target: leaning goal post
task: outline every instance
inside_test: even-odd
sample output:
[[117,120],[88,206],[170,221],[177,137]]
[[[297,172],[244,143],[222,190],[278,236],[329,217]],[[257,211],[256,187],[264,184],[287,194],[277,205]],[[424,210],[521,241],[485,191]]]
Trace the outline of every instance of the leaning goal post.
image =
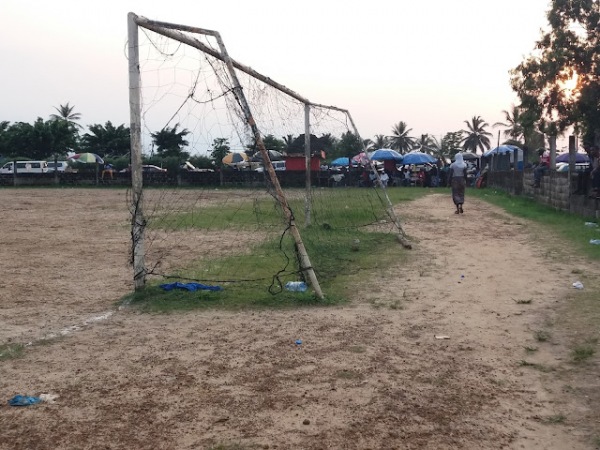
[[[348,132],[360,136],[349,113],[345,109],[313,103],[295,92],[231,58],[219,33],[211,30],[150,20],[130,13],[128,17],[128,38],[132,192],[131,196],[132,256],[134,271],[134,282],[136,290],[144,287],[147,275],[152,271],[147,260],[147,252],[152,243],[148,236],[148,225],[159,208],[155,204],[149,207],[147,195],[143,185],[142,157],[144,135],[148,135],[148,127],[143,122],[149,118],[153,106],[162,105],[160,110],[170,110],[160,126],[166,127],[187,118],[197,120],[189,129],[203,131],[205,135],[204,149],[216,135],[212,130],[217,127],[220,133],[228,133],[232,140],[239,138],[241,147],[251,139],[265,167],[265,180],[268,192],[275,199],[283,217],[286,229],[293,238],[299,270],[319,298],[323,298],[323,292],[301,235],[295,214],[280,183],[264,140],[276,133],[304,134],[305,174],[304,219],[306,225],[311,225],[314,203],[311,173],[311,135],[318,130],[325,136],[337,128],[339,133]],[[386,192],[382,189],[386,212],[394,225],[400,242],[406,247],[410,247]],[[187,77],[186,91],[173,95],[182,84],[179,72],[169,69],[169,83],[165,83],[164,71],[167,63],[177,63]],[[150,41],[146,48],[145,61],[156,62],[154,69],[140,59],[140,29]],[[190,65],[177,56],[183,46],[196,52]],[[142,80],[142,73],[152,73],[158,81],[150,82]],[[177,105],[163,100],[180,95],[181,102]],[[211,122],[207,114],[223,113],[222,118]],[[146,97],[141,92],[149,87],[155,89],[156,93]],[[149,55],[149,50],[159,52],[154,61]],[[226,131],[223,125],[226,121],[231,123],[231,131]],[[194,137],[195,145],[200,146],[200,138]],[[162,87],[170,83],[169,89],[161,92]],[[197,112],[198,108],[205,108],[206,114]],[[243,74],[245,79],[241,82],[238,74]]]

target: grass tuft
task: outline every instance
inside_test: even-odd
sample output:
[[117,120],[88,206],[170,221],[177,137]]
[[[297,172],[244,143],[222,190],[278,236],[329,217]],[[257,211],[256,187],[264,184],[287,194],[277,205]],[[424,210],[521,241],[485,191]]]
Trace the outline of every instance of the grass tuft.
[[550,340],[551,336],[550,332],[543,330],[536,330],[534,334],[535,339],[539,342],[546,342]]
[[536,363],[532,363],[525,360],[520,360],[518,364],[519,366],[524,367],[530,367],[534,369],[538,370],[542,372],[549,372],[553,369],[551,369],[541,364]]
[[24,350],[24,346],[21,344],[0,344],[0,361],[19,358],[23,356]]
[[583,345],[575,347],[571,354],[572,358],[575,363],[580,363],[585,361],[592,357],[595,353],[595,349],[590,345]]

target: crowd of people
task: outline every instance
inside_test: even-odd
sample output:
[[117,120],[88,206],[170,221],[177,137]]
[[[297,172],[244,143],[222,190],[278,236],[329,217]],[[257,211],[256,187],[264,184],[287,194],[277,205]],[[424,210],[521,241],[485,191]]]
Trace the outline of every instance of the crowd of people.
[[[589,163],[584,170],[578,171],[577,184],[577,188],[574,193],[581,195],[586,195],[595,198],[600,198],[600,148],[593,146],[587,150],[589,159]],[[551,155],[549,150],[540,147],[538,154],[539,159],[537,164],[533,168],[534,180],[532,186],[536,188],[541,187],[542,178],[549,172],[551,165]]]
[[[440,161],[417,165],[395,165],[387,166],[383,165],[375,166],[376,171],[369,165],[357,169],[360,173],[359,186],[389,186],[450,187],[453,202],[455,206],[454,214],[464,214],[465,190],[467,186],[483,187],[487,185],[488,168],[486,164],[481,170],[479,165],[464,160],[463,155],[459,152],[450,165],[444,164]],[[590,158],[590,164],[585,170],[579,174],[578,184],[581,192],[575,193],[586,194],[593,198],[600,199],[600,151],[596,146],[587,152]],[[550,153],[547,149],[538,149],[539,162],[533,166],[534,187],[540,187],[542,178],[551,168]],[[336,181],[342,180],[343,176]]]

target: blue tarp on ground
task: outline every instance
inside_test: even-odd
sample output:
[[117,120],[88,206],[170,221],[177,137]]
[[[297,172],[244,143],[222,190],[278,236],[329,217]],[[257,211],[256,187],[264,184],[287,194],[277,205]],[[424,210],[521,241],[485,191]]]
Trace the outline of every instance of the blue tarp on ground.
[[12,406],[27,406],[42,402],[41,398],[30,396],[21,395],[17,395],[10,399],[9,401],[9,405]]
[[215,291],[219,291],[224,289],[220,286],[214,286],[206,285],[199,283],[188,283],[174,282],[176,283],[161,284],[160,286],[163,290],[170,291],[176,289],[182,289],[190,291],[206,290]]

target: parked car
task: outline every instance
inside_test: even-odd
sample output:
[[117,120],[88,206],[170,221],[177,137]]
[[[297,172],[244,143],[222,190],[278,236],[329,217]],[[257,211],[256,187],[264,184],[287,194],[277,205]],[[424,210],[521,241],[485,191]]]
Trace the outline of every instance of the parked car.
[[[142,168],[143,173],[156,173],[167,172],[167,169],[164,169],[159,167],[155,165],[143,165]],[[120,169],[120,173],[128,173],[132,170],[130,166],[126,168],[121,170]]]
[[[286,169],[286,161],[272,161],[272,164],[275,171],[285,171]],[[260,166],[255,169],[255,171],[260,172],[264,172],[264,166]]]
[[152,173],[163,172],[167,172],[167,169],[161,168],[155,165],[143,165],[142,168],[144,173]]
[[[29,174],[34,173],[48,173],[48,165],[47,161],[17,161],[16,163],[17,173],[25,173]],[[0,174],[13,174],[13,167],[14,163],[12,161],[7,163],[0,168]]]
[[67,161],[48,161],[47,164],[48,172],[51,173],[56,172],[54,171],[60,172],[70,171],[70,167],[67,162]]
[[180,165],[180,169],[183,171],[193,172],[197,172],[201,170],[199,169],[192,164],[191,162],[187,161]]
[[[569,163],[559,162],[557,163],[556,164],[556,171],[559,172],[568,172],[569,168]],[[589,163],[576,163],[575,167],[575,171],[578,172],[582,172],[586,171],[589,167]]]

